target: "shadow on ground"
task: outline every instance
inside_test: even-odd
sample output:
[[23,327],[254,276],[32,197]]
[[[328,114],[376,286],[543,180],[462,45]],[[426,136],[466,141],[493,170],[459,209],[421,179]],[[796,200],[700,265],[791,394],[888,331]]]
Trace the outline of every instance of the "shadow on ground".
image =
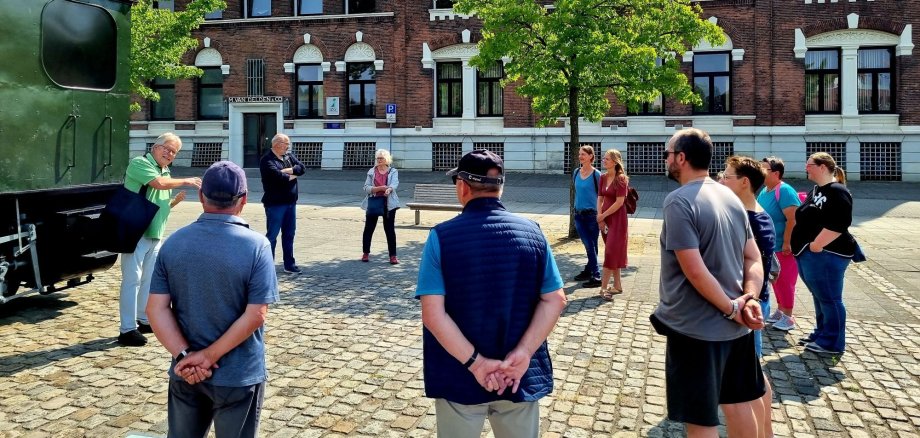
[[81,356],[94,352],[99,352],[121,346],[115,342],[116,338],[112,337],[93,340],[56,349],[34,351],[26,353],[14,354],[6,356],[0,357],[0,377],[7,377],[28,369],[40,368],[53,362],[62,361]]
[[35,324],[46,320],[53,319],[61,315],[63,310],[78,305],[73,301],[65,300],[66,294],[57,293],[49,295],[35,295],[18,298],[0,306],[0,327],[17,323],[26,324]]

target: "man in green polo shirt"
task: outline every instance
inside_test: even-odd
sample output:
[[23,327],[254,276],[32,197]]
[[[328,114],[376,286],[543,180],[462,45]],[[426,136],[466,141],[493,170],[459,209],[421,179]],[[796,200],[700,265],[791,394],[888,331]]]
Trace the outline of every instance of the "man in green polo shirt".
[[129,163],[125,178],[125,188],[138,193],[143,185],[147,185],[146,198],[161,207],[140,240],[134,252],[123,254],[121,259],[122,281],[120,292],[120,334],[118,338],[119,344],[127,346],[144,346],[147,341],[143,333],[152,333],[145,311],[148,299],[152,273],[171,208],[180,202],[185,198],[185,193],[181,192],[171,200],[171,189],[185,186],[201,188],[201,179],[197,177],[180,179],[171,178],[168,165],[171,164],[182,145],[181,139],[173,133],[165,133],[158,137],[151,149],[146,155],[133,158]]

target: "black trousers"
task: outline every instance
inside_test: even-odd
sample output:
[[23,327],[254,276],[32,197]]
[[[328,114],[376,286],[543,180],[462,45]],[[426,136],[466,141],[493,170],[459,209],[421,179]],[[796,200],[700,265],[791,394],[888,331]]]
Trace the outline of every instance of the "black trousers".
[[256,437],[264,394],[265,382],[243,387],[223,387],[202,383],[190,385],[183,381],[171,379],[168,390],[168,438],[206,438],[213,420],[217,438],[232,437]]
[[[387,241],[389,256],[392,257],[396,256],[395,216],[397,209],[388,210],[386,215],[383,216],[383,226]],[[371,216],[367,215],[363,236],[363,253],[370,253],[371,242],[378,220],[378,216]]]

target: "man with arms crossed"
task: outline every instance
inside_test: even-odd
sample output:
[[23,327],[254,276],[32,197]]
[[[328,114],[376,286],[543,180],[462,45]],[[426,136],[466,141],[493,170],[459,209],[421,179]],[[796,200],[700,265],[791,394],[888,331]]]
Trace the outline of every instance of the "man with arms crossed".
[[764,377],[754,350],[754,340],[751,329],[763,328],[763,316],[757,300],[764,276],[758,248],[752,235],[744,206],[730,190],[707,177],[712,154],[712,144],[709,135],[700,130],[691,128],[679,132],[672,137],[664,154],[668,176],[682,185],[665,198],[661,239],[661,261],[660,304],[650,319],[658,332],[667,336],[666,373],[668,419],[685,423],[688,437],[717,437],[719,406],[725,414],[728,434],[731,438],[760,436],[753,402],[765,394]]
[[257,433],[265,383],[267,378],[263,334],[268,305],[278,300],[277,280],[269,243],[265,237],[251,230],[239,215],[246,203],[247,187],[244,171],[232,162],[221,161],[212,165],[204,174],[199,197],[205,211],[197,221],[176,231],[164,244],[157,261],[147,310],[154,333],[173,358],[168,393],[168,424],[170,437],[206,437],[213,419],[216,437],[254,437]]
[[504,180],[502,159],[489,150],[475,150],[462,157],[458,167],[447,173],[454,178],[458,198],[464,209],[459,216],[435,227],[430,233],[423,251],[416,294],[422,304],[425,395],[435,399],[438,437],[480,437],[487,416],[496,437],[537,437],[539,432],[538,400],[553,390],[552,370],[546,339],[557,321],[566,301],[561,277],[546,239],[536,223],[509,213],[499,200]]
[[264,194],[262,198],[262,203],[266,213],[267,230],[266,235],[271,245],[272,256],[275,252],[277,236],[281,231],[283,270],[291,274],[298,274],[302,271],[296,264],[293,254],[294,239],[296,227],[296,205],[298,198],[298,187],[297,178],[305,173],[305,167],[293,154],[289,153],[290,145],[290,139],[287,135],[279,133],[272,138],[271,149],[263,155],[260,161],[260,171]]

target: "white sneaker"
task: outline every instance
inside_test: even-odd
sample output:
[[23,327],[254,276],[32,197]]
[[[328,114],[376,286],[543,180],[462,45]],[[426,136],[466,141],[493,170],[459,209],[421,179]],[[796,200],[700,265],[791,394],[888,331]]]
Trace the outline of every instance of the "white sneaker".
[[795,328],[796,326],[795,322],[795,318],[781,313],[781,318],[773,324],[771,328],[784,331],[789,331]]
[[765,321],[767,323],[774,323],[780,320],[780,319],[785,314],[778,309],[773,312],[773,314],[768,317]]

